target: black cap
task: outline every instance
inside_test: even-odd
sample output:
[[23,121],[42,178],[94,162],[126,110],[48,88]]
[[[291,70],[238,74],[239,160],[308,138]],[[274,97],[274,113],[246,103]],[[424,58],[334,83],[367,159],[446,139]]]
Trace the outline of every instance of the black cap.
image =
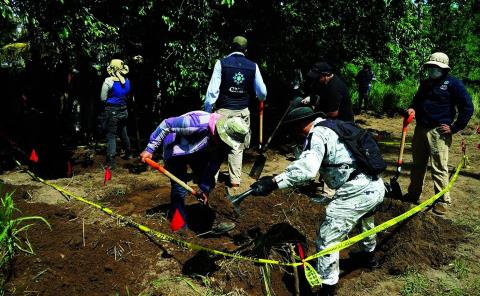
[[314,64],[306,76],[315,80],[319,78],[321,74],[328,75],[332,73],[332,68],[328,63],[324,62],[318,62]]
[[318,117],[326,118],[325,113],[321,112],[314,112],[314,110],[310,107],[305,107],[307,106],[303,107],[300,107],[294,108],[286,115],[285,120],[283,124],[285,124],[295,122],[302,120],[306,120],[311,119],[312,121]]

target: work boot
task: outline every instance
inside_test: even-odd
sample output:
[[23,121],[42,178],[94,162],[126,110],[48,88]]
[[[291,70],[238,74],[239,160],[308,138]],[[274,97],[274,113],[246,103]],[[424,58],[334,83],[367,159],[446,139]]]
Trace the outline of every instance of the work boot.
[[321,288],[317,293],[316,295],[319,296],[333,296],[337,295],[336,292],[336,287],[337,286],[333,285],[322,284]]
[[364,250],[360,251],[355,251],[349,252],[349,256],[352,261],[357,265],[366,268],[373,269],[379,267],[379,263],[377,259],[375,258],[373,250],[372,252],[362,251]]
[[436,214],[439,215],[445,215],[448,211],[448,204],[444,202],[437,202],[434,206],[432,211]]

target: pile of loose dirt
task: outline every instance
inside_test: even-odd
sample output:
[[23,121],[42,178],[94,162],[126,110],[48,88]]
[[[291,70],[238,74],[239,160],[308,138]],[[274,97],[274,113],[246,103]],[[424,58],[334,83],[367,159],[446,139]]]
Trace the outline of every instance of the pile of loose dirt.
[[[390,274],[397,274],[405,272],[408,267],[423,267],[427,266],[436,267],[449,263],[453,260],[456,246],[465,241],[465,229],[456,225],[451,221],[435,215],[430,211],[426,211],[418,214],[403,222],[399,225],[389,229],[379,236],[377,251],[382,263],[382,268],[387,269]],[[389,213],[377,213],[376,220],[380,222],[403,213],[407,211],[411,205],[397,201],[386,200],[392,203]]]

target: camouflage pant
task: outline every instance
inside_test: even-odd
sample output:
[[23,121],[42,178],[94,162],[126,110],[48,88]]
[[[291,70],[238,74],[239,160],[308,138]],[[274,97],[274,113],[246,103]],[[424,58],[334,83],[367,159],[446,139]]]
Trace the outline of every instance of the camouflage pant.
[[[373,215],[368,216],[383,200],[385,190],[383,182],[380,178],[377,181],[363,175],[359,175],[355,179],[344,184],[337,190],[333,199],[326,208],[326,217],[320,226],[316,243],[318,252],[346,239],[351,230],[359,223],[362,232],[370,229],[374,227],[374,219]],[[339,278],[339,251],[325,256],[319,257],[317,263],[317,270],[324,284],[333,285],[337,283]],[[376,236],[372,235],[360,242],[362,248],[366,251],[373,251],[376,245]]]

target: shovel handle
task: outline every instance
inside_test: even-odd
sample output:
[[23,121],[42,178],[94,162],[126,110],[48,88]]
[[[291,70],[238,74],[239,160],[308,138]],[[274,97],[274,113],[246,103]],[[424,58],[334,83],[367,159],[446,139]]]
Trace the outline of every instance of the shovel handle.
[[264,104],[264,100],[260,101],[259,110],[259,144],[260,150],[262,149],[263,141],[263,120]]
[[412,113],[407,116],[405,116],[403,121],[402,138],[399,157],[397,161],[397,167],[401,166],[403,162],[403,155],[405,144],[406,136],[409,123],[411,123],[414,118],[414,113]]
[[238,207],[243,200],[250,195],[251,195],[254,189],[252,188],[251,188],[246,191],[237,195],[229,197],[229,199],[234,206],[237,207]]
[[283,122],[284,119],[290,110],[293,105],[295,101],[296,100],[292,100],[292,101],[289,106],[284,113],[281,118],[274,130],[268,139],[267,142],[263,148],[265,150],[266,150],[269,144],[276,133]]
[[188,191],[193,195],[195,195],[196,191],[184,182],[175,176],[158,163],[149,158],[145,158],[145,162],[153,168],[159,171],[181,186]]

